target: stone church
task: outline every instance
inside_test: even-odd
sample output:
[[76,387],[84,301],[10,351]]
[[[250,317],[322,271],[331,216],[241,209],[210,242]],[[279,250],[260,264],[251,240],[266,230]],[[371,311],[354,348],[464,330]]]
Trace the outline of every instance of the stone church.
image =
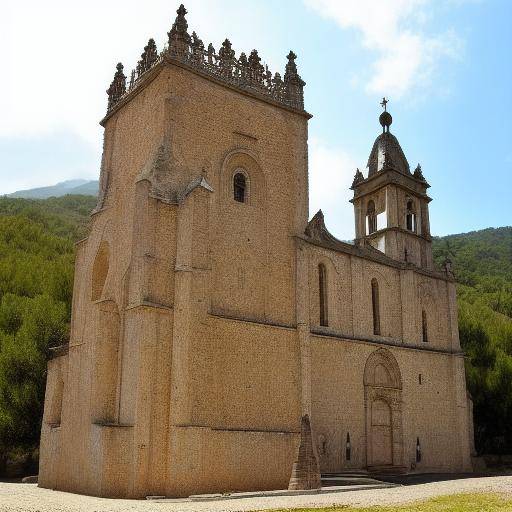
[[228,38],[217,50],[189,32],[185,8],[181,5],[162,52],[151,38],[128,79],[119,63],[108,93],[98,205],[93,212],[89,237],[77,244],[70,344],[55,349],[49,364],[41,442],[39,486],[106,497],[183,496],[202,493],[318,486],[320,474],[361,470],[371,473],[471,471],[472,413],[465,382],[464,357],[459,343],[455,284],[449,262],[440,270],[434,269],[430,234],[428,185],[419,166],[412,172],[397,139],[390,130],[392,120],[385,103],[365,174],[357,170],[352,187],[356,234],[354,243],[341,242],[327,231],[321,210],[308,220],[308,119],[294,52],[289,53],[284,75],[271,73],[256,51],[236,57]]

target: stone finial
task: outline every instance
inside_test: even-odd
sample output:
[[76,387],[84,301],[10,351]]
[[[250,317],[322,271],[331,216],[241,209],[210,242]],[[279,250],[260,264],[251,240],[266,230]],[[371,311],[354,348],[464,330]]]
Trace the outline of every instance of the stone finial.
[[265,64],[264,79],[265,87],[266,85],[267,89],[271,90],[272,86],[272,72],[269,70],[268,65]]
[[144,48],[141,58],[138,62],[136,69],[137,73],[137,77],[139,77],[145,72],[151,68],[158,58],[158,54],[156,44],[153,38],[150,38],[147,45]]
[[219,65],[222,75],[226,76],[230,76],[232,75],[234,60],[235,62],[235,52],[232,48],[231,42],[226,38],[222,44],[221,48],[219,50]]
[[123,67],[122,63],[118,63],[116,67],[116,72],[113,80],[106,92],[108,96],[108,110],[110,110],[120,99],[126,92],[126,77],[123,72],[124,67]]
[[303,415],[301,421],[301,435],[297,458],[293,465],[289,486],[289,490],[302,490],[317,489],[321,488],[321,481],[318,461],[314,449],[310,421],[308,415]]
[[425,181],[425,179],[423,175],[421,166],[418,162],[418,164],[414,171],[413,176],[417,179],[423,181]]
[[243,82],[246,81],[249,74],[249,67],[248,60],[246,55],[243,51],[239,56],[238,63],[239,73],[240,77]]
[[305,86],[305,82],[301,78],[298,73],[295,60],[298,56],[291,50],[287,56],[288,61],[284,77],[284,82],[288,99],[293,106],[302,109],[304,104],[303,91],[303,87]]
[[207,51],[207,60],[209,65],[212,66],[215,64],[215,49],[212,43],[209,43]]
[[171,29],[168,33],[169,47],[169,52],[171,56],[181,58],[186,57],[188,54],[191,41],[191,38],[187,31],[188,25],[185,16],[187,12],[183,4],[181,4],[177,11],[177,16]]
[[268,66],[263,65],[257,50],[253,50],[248,57],[242,52],[237,60],[229,38],[225,39],[217,54],[213,45],[209,44],[207,49],[195,31],[189,36],[186,17],[187,11],[182,3],[177,11],[177,15],[171,29],[168,33],[168,43],[159,56],[154,39],[149,39],[128,84],[128,91],[118,78],[109,90],[109,111],[124,93],[133,91],[146,82],[146,72],[158,63],[172,64],[178,61],[180,66],[195,70],[202,74],[227,83],[231,86],[246,91],[263,99],[268,98],[273,102],[295,110],[304,111],[303,87],[305,83],[298,74],[295,61],[296,55],[290,50],[284,78],[278,73],[273,75]]
[[363,181],[364,181],[364,176],[361,171],[357,167],[356,171],[352,184],[351,188],[354,189],[357,185]]
[[198,37],[195,31],[192,34],[191,50],[192,56],[192,62],[197,65],[202,65],[204,58],[204,44],[202,40]]
[[391,114],[387,111],[387,104],[390,102],[384,97],[381,103],[380,104],[383,108],[384,110],[379,117],[379,121],[381,125],[383,128],[383,133],[388,132],[389,132],[390,126],[392,123],[392,118]]
[[254,49],[249,56],[248,60],[249,70],[249,75],[252,82],[259,84],[263,84],[263,77],[264,67],[261,63],[261,59],[258,54],[258,51]]
[[280,73],[276,72],[272,80],[272,94],[273,92],[275,98],[279,101],[283,99],[284,94],[285,90],[284,87],[284,83],[281,77]]

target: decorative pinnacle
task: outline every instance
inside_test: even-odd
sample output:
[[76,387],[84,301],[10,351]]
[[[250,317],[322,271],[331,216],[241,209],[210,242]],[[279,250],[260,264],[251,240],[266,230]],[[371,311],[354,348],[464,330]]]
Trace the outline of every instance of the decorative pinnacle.
[[354,189],[357,185],[363,181],[364,181],[364,176],[360,170],[361,169],[357,168],[356,171],[351,188]]
[[384,108],[384,112],[382,112],[379,118],[380,123],[383,128],[383,133],[388,132],[389,132],[389,128],[392,123],[392,118],[391,114],[387,111],[387,103],[390,101],[383,97],[382,102],[379,104]]
[[177,10],[175,19],[168,34],[168,46],[159,54],[153,38],[149,40],[138,62],[129,84],[124,83],[123,67],[119,67],[110,89],[108,113],[126,92],[130,92],[143,83],[140,79],[144,73],[158,63],[172,63],[176,60],[203,73],[219,78],[238,88],[248,90],[258,95],[268,96],[273,100],[293,109],[304,111],[304,99],[303,90],[305,83],[298,74],[296,62],[297,55],[293,51],[289,51],[284,75],[277,73],[273,76],[268,67],[262,65],[261,58],[255,49],[249,54],[242,53],[237,60],[229,38],[225,40],[217,53],[211,42],[207,47],[195,33],[188,34],[187,10],[182,3]]

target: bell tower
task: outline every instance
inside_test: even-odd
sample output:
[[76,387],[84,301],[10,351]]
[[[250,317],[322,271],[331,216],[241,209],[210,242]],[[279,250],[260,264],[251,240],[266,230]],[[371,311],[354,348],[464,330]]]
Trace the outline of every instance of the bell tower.
[[375,140],[367,164],[368,173],[366,179],[361,171],[357,169],[351,189],[355,192],[351,201],[354,205],[355,219],[356,244],[373,247],[393,259],[410,263],[422,268],[431,269],[433,265],[428,205],[431,199],[426,193],[429,186],[422,173],[420,164],[411,174],[408,162],[397,139],[390,131],[392,116],[387,110],[387,101],[384,97],[381,104],[384,109],[379,119],[383,131]]

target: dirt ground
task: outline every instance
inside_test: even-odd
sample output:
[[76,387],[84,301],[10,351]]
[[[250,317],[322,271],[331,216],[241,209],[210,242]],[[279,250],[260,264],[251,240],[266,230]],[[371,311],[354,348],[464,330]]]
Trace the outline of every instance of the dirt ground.
[[493,477],[464,478],[417,484],[381,489],[361,490],[308,495],[284,496],[271,496],[229,499],[214,501],[155,502],[146,500],[126,500],[97,498],[39,488],[34,484],[11,483],[7,482],[0,483],[0,511],[23,512],[161,512],[248,511],[268,509],[319,507],[338,505],[366,506],[399,504],[428,499],[437,496],[464,493],[497,493],[512,496],[512,476],[497,476]]

